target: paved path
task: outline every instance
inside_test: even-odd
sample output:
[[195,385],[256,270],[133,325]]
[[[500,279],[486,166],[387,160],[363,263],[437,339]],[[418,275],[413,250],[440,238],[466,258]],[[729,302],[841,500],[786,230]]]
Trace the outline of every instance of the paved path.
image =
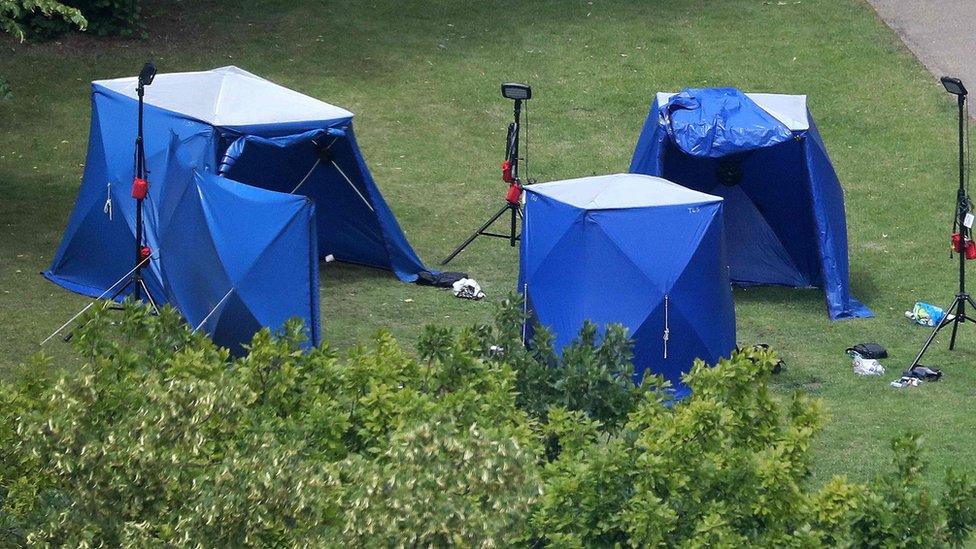
[[868,0],[883,20],[898,33],[911,51],[937,78],[943,75],[955,76],[961,79],[970,91],[976,94],[976,0]]

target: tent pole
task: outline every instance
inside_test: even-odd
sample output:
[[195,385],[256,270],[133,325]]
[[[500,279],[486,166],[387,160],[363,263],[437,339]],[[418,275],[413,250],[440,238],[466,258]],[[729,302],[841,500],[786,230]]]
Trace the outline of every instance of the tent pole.
[[[375,209],[335,161],[328,156],[330,163],[359,197],[371,212],[375,213]],[[293,194],[297,192],[299,188],[303,186],[315,170],[321,164],[322,157],[320,156],[301,180],[288,194]],[[324,149],[326,152],[338,138],[335,138],[329,146]]]
[[289,194],[294,194],[308,179],[314,171],[319,165],[321,161],[321,158],[318,158],[316,161],[299,183],[291,190]]
[[331,163],[336,170],[337,170],[370,210],[371,211],[375,212],[374,208],[353,183],[350,179],[338,165],[334,160],[330,160]]

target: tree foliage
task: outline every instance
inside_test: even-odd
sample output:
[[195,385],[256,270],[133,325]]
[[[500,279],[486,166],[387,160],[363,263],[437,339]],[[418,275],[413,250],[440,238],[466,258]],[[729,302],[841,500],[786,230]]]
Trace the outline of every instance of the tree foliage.
[[[86,29],[88,22],[80,10],[55,0],[0,0],[0,31],[11,35],[23,42],[27,36],[24,22],[36,17],[56,22],[67,28]],[[6,79],[0,74],[0,101],[8,99],[12,96],[12,91]]]
[[[146,36],[143,18],[141,0],[64,0],[65,5],[78,9],[87,21],[87,31],[98,36],[121,36],[126,37],[139,35]],[[55,17],[39,12],[32,12],[20,19],[29,40],[49,40],[67,33],[76,28],[63,18]]]
[[633,383],[629,341],[620,327],[602,333],[587,325],[571,348],[557,356],[545,329],[536,329],[529,346],[523,346],[519,303],[507,302],[494,323],[461,329],[425,328],[414,357],[386,332],[342,357],[327,347],[303,351],[301,326],[291,322],[281,334],[257,333],[245,357],[234,357],[188,329],[170,308],[153,318],[142,307],[128,306],[119,320],[96,310],[76,331],[72,343],[85,365],[49,380],[33,373],[49,369],[38,356],[13,383],[0,383],[0,545],[365,546],[649,545],[682,546],[871,546],[914,547],[962,544],[976,522],[976,486],[970,478],[949,472],[944,494],[933,494],[926,481],[920,438],[909,434],[893,442],[893,471],[867,484],[836,478],[819,487],[809,486],[809,447],[824,419],[819,402],[798,394],[782,403],[765,386],[776,356],[764,350],[744,350],[710,368],[699,363],[687,377],[693,396],[675,404],[659,379]]
[[13,36],[23,42],[27,36],[23,22],[35,14],[42,17],[60,19],[70,26],[83,30],[87,27],[88,21],[79,9],[65,4],[56,0],[0,0],[0,30]]

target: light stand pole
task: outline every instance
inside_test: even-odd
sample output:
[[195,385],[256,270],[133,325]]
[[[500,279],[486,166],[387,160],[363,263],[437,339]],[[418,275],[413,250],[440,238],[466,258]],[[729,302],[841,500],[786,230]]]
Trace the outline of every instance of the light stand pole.
[[959,289],[950,305],[945,309],[945,313],[928,338],[908,369],[916,367],[939,332],[951,323],[952,329],[949,346],[949,351],[954,349],[959,324],[967,321],[976,322],[974,318],[966,314],[967,303],[976,311],[976,303],[966,290],[965,277],[966,247],[971,233],[972,223],[970,213],[970,201],[966,188],[965,137],[965,126],[966,122],[965,105],[968,93],[960,79],[944,76],[941,81],[947,91],[957,97],[958,119],[958,151],[959,185],[957,192],[954,227],[959,233],[959,247],[957,251],[959,258]]
[[135,223],[135,267],[128,283],[124,285],[112,296],[113,300],[123,293],[131,285],[133,290],[133,295],[136,300],[141,300],[144,292],[154,311],[158,308],[144,281],[142,271],[151,256],[152,250],[145,244],[143,214],[143,203],[148,193],[149,185],[148,181],[145,155],[143,122],[144,118],[144,103],[145,87],[151,84],[156,74],[156,68],[153,63],[147,62],[142,69],[138,77],[137,94],[138,98],[137,133],[135,144],[135,172],[132,185],[131,195],[136,202]]
[[[514,100],[514,121],[509,124],[506,141],[506,158],[502,165],[503,179],[509,186],[506,195],[506,204],[493,215],[456,248],[440,263],[445,266],[459,254],[479,236],[484,236],[508,239],[511,247],[515,247],[519,239],[517,220],[521,215],[521,199],[523,186],[519,174],[519,142],[523,101],[531,99],[531,89],[529,85],[514,83],[503,83],[501,87],[503,97]],[[510,211],[510,223],[508,235],[488,231],[489,227],[506,213]]]

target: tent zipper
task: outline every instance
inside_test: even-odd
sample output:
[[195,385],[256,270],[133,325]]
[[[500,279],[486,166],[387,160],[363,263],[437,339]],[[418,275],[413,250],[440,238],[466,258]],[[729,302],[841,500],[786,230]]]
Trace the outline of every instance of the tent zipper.
[[103,211],[108,217],[111,222],[113,219],[113,209],[111,191],[111,182],[107,182],[107,197],[103,207]]
[[669,295],[665,294],[664,298],[665,312],[665,322],[663,335],[664,347],[664,359],[668,359],[668,345],[670,333],[669,326]]

